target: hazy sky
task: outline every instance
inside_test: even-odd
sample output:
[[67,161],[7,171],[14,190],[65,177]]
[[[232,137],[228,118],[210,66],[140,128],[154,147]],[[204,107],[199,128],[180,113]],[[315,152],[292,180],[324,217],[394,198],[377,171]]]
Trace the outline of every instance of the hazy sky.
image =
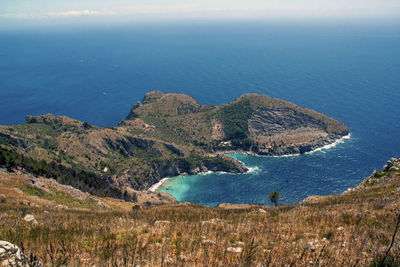
[[52,20],[60,18],[82,18],[86,19],[90,18],[115,20],[122,19],[128,20],[163,19],[186,19],[190,18],[199,19],[259,19],[277,19],[350,18],[359,18],[363,19],[374,18],[400,18],[400,0],[145,0],[24,0],[0,0],[0,17],[3,21],[8,19],[33,20]]

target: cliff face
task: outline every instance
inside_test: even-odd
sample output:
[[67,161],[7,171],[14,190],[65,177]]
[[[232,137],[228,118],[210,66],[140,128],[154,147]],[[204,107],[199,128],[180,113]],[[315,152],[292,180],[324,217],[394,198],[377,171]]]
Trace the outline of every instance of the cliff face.
[[[39,165],[51,170],[55,173],[64,171],[68,177],[79,176],[84,184],[81,188],[89,188],[97,185],[92,180],[98,177],[120,189],[145,189],[165,177],[186,174],[194,174],[206,171],[221,171],[233,173],[242,173],[248,171],[240,162],[220,154],[225,150],[247,151],[263,155],[281,155],[307,152],[333,142],[349,132],[347,127],[333,119],[314,111],[299,107],[286,101],[255,94],[244,95],[230,103],[217,107],[210,105],[200,105],[192,97],[182,94],[165,94],[161,92],[151,92],[146,94],[142,101],[134,105],[125,120],[115,127],[103,128],[62,116],[45,115],[41,116],[28,116],[25,124],[10,126],[0,126],[0,147],[8,151],[2,164],[36,170],[35,166],[22,165]],[[9,162],[13,157],[18,161]],[[76,175],[72,170],[78,170]],[[88,174],[91,178],[85,179]]]
[[261,95],[253,94],[244,95],[230,103],[215,107],[207,105],[200,105],[193,99],[183,94],[164,94],[160,92],[151,92],[144,97],[143,104],[135,104],[130,113],[122,124],[132,129],[141,130],[143,135],[179,144],[191,144],[210,152],[229,150],[249,151],[262,155],[281,155],[297,153],[304,153],[331,143],[348,134],[348,128],[341,123],[329,117],[314,111],[297,106],[290,102]]
[[134,166],[121,173],[114,175],[114,180],[120,187],[127,186],[141,190],[149,188],[152,185],[156,183],[165,177],[172,177],[180,175],[192,175],[204,172],[211,171],[215,172],[220,171],[231,173],[244,173],[249,170],[241,163],[227,156],[219,155],[215,157],[207,157],[195,159],[179,158],[181,159],[169,159],[154,161],[142,164],[143,165]]
[[248,122],[250,136],[259,142],[252,146],[251,151],[257,154],[264,155],[275,155],[302,154],[316,149],[331,143],[349,133],[346,128],[341,129],[337,132],[327,132],[327,126],[323,121],[309,115],[290,108],[256,108]]
[[308,115],[289,108],[257,108],[253,113],[249,121],[249,131],[254,135],[260,135],[267,134],[272,135],[281,134],[285,134],[285,132],[302,128],[307,128],[324,131],[326,127],[323,122],[316,119]]

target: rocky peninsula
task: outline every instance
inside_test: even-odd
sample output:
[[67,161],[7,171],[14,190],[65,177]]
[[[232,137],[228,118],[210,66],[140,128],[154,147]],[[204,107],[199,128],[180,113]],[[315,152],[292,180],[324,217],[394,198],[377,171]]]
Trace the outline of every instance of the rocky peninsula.
[[257,94],[246,94],[229,103],[218,106],[198,104],[192,97],[182,94],[165,94],[155,90],[145,95],[142,101],[134,105],[125,119],[114,127],[100,127],[63,116],[55,116],[50,114],[38,116],[27,116],[26,123],[12,126],[0,126],[1,167],[12,169],[23,169],[34,174],[57,179],[59,183],[71,185],[86,192],[101,196],[107,196],[135,200],[140,190],[144,190],[166,177],[212,171],[220,171],[232,173],[243,173],[249,170],[240,162],[223,154],[227,151],[232,151],[252,153],[259,155],[274,156],[305,153],[332,143],[349,133],[348,128],[343,124],[325,115],[283,100]]

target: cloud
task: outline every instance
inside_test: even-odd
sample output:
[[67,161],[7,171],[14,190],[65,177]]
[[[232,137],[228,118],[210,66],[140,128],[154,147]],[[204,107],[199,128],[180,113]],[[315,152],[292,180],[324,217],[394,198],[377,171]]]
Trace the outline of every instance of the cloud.
[[55,16],[80,16],[95,15],[99,15],[102,14],[98,11],[84,10],[77,10],[79,11],[74,10],[72,11],[62,12],[54,13]]
[[379,17],[398,16],[399,6],[395,6],[388,10],[388,6],[384,4],[379,4],[374,0],[366,0],[361,4],[360,0],[354,0],[347,2],[349,0],[339,0],[336,2],[309,0],[307,4],[303,2],[299,2],[293,0],[281,1],[267,0],[264,2],[258,2],[250,1],[247,3],[239,3],[224,5],[219,0],[207,1],[197,4],[161,4],[159,3],[151,5],[129,5],[126,1],[122,2],[126,5],[117,4],[110,6],[88,6],[81,10],[75,10],[74,7],[69,7],[73,10],[64,10],[40,12],[33,12],[21,11],[17,13],[0,14],[0,18],[21,19],[51,19],[75,17],[112,17],[116,19],[171,18],[272,18],[306,18],[365,17]]
[[56,12],[28,13],[16,13],[0,14],[0,18],[21,19],[42,19],[61,18],[72,17],[95,16],[118,16],[141,15],[168,15],[191,14],[199,11],[199,7],[194,5],[171,5],[167,6],[157,5],[147,6],[124,6],[106,10],[75,10]]
[[88,16],[97,15],[101,15],[103,14],[99,11],[93,10],[70,10],[72,11],[59,12],[55,12],[33,13],[18,13],[0,14],[0,17],[4,18],[17,19],[37,19],[54,18],[67,17]]

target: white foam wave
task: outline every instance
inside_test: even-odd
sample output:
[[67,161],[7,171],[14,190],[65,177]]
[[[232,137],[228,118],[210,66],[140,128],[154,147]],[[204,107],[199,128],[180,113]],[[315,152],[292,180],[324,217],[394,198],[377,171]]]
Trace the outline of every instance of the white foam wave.
[[341,138],[332,143],[316,149],[312,151],[304,153],[307,154],[312,154],[319,151],[330,149],[336,146],[338,144],[346,142],[344,141],[351,138],[351,134],[349,133],[348,135],[344,136]]
[[248,172],[246,173],[258,173],[261,169],[257,166],[253,166],[255,167],[246,167],[248,168]]
[[201,172],[196,175],[207,175],[215,173],[212,171],[207,171],[205,172]]
[[[294,157],[302,155],[298,153],[299,154],[291,154],[285,155],[273,156],[271,156],[275,158],[288,157]],[[267,157],[269,157],[268,155]]]

